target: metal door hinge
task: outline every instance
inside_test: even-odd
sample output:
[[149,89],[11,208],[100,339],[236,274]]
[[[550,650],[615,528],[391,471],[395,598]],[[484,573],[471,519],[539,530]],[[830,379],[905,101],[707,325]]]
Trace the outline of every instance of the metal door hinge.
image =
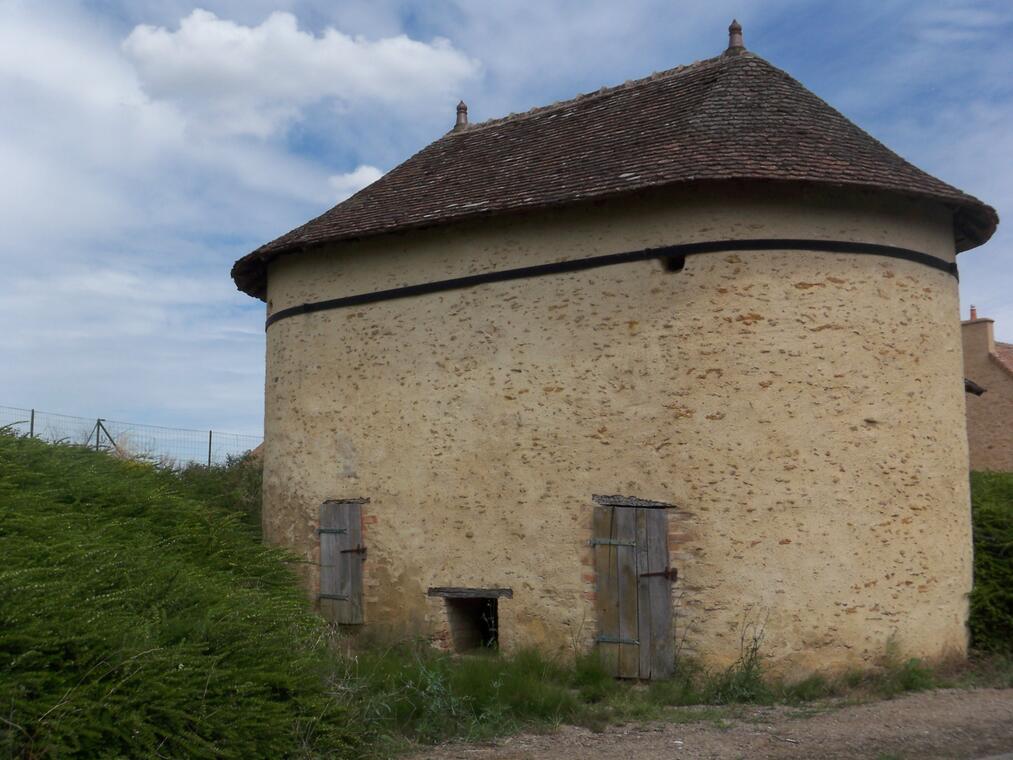
[[355,548],[340,550],[340,553],[359,554],[365,557],[367,553],[367,548],[364,546],[356,546]]
[[604,545],[611,546],[623,546],[636,547],[636,541],[626,541],[615,539],[602,539],[594,538],[589,541],[590,546]]
[[343,528],[319,528],[316,530],[317,534],[347,534],[347,529]]
[[349,600],[349,596],[345,595],[338,595],[332,594],[320,593],[318,595],[318,599],[325,600],[340,600],[345,601]]
[[608,643],[632,645],[638,645],[640,644],[639,640],[628,639],[607,635],[598,635],[595,640],[598,643]]

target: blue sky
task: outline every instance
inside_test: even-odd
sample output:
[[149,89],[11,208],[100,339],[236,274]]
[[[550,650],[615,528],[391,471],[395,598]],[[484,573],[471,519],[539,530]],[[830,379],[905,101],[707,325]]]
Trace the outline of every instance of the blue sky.
[[0,404],[168,425],[258,433],[261,425],[264,345],[263,304],[237,292],[227,274],[234,259],[333,205],[442,134],[452,125],[457,99],[467,100],[473,121],[496,117],[718,54],[726,45],[726,27],[733,16],[744,25],[746,46],[789,73],[913,163],[990,203],[1008,220],[988,245],[960,256],[962,302],[995,319],[998,338],[1013,341],[1013,23],[1013,4],[1005,0],[852,0],[846,3],[781,0],[694,3],[671,0],[544,0],[533,2],[331,0],[46,0],[0,0],[0,267]]

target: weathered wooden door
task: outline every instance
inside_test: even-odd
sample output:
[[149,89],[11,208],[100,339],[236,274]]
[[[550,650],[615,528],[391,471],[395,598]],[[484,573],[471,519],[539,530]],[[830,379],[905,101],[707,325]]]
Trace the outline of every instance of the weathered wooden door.
[[649,679],[667,678],[674,669],[674,633],[672,622],[671,583],[676,576],[669,566],[666,510],[670,505],[627,497],[595,497],[592,544],[597,578],[596,598],[598,622],[597,645],[607,669],[618,677]]
[[334,623],[347,624],[363,624],[363,563],[366,557],[366,549],[362,541],[362,529],[361,508],[366,499],[350,499],[346,500],[329,500],[322,503],[320,510],[319,536],[320,546],[320,585],[319,600],[321,613]]

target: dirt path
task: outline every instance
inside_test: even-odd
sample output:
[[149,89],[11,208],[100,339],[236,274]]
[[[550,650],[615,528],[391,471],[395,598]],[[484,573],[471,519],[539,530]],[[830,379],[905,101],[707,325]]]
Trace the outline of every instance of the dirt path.
[[980,689],[971,691],[943,690],[857,706],[800,709],[785,707],[747,707],[717,715],[714,710],[673,709],[673,722],[611,727],[599,735],[584,729],[566,726],[549,735],[521,735],[482,745],[444,745],[419,756],[419,760],[453,759],[462,760],[649,760],[673,759],[714,760],[734,759],[859,758],[917,760],[984,757],[1013,753],[1013,690]]

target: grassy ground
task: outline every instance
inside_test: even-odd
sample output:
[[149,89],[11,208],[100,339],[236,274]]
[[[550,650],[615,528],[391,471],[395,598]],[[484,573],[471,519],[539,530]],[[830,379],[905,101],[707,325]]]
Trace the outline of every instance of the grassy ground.
[[214,757],[278,757],[350,750],[356,743],[356,732],[346,732],[344,708],[325,688],[331,673],[326,626],[308,610],[283,554],[262,547],[237,515],[187,497],[177,475],[90,451],[0,435],[0,706],[0,757],[131,756]]
[[[345,661],[341,678],[348,706],[370,730],[369,743],[383,754],[418,743],[428,743],[454,737],[475,740],[520,730],[568,723],[599,730],[612,723],[648,720],[720,720],[736,713],[736,707],[745,704],[782,704],[825,707],[828,699],[847,704],[936,688],[1013,687],[1013,659],[997,655],[979,656],[967,662],[932,668],[917,660],[901,660],[887,653],[876,670],[846,673],[832,678],[813,676],[801,681],[784,681],[767,676],[757,650],[749,649],[741,660],[725,671],[710,671],[683,661],[675,679],[645,685],[616,681],[603,672],[593,657],[578,658],[576,664],[555,662],[533,652],[522,652],[510,657],[479,655],[457,658],[434,653],[429,646],[404,644],[383,650],[371,650]],[[670,709],[698,705],[693,711]]]
[[[571,723],[597,729],[614,722],[654,719],[719,721],[742,703],[814,705],[830,698],[854,701],[943,686],[1013,686],[1013,657],[1000,651],[964,664],[933,668],[887,651],[877,670],[789,683],[772,678],[764,671],[760,640],[747,641],[741,660],[728,670],[708,671],[684,659],[674,680],[643,685],[614,681],[591,656],[563,663],[530,651],[508,656],[452,657],[435,652],[424,642],[403,642],[347,654],[320,619],[311,613],[296,585],[289,556],[260,546],[253,524],[259,493],[258,464],[244,459],[222,468],[169,472],[78,448],[50,445],[0,434],[0,701],[0,757],[131,756],[244,757],[383,757],[413,746],[453,738],[479,739],[515,731]],[[1008,528],[1013,499],[1004,481],[989,476],[976,481],[976,502],[988,503],[988,530],[975,529],[980,552],[1009,551],[1000,538]],[[1000,587],[975,607],[978,620],[1005,620],[1009,599]],[[990,621],[976,633],[976,642],[989,642]],[[702,705],[689,713],[671,707]]]

